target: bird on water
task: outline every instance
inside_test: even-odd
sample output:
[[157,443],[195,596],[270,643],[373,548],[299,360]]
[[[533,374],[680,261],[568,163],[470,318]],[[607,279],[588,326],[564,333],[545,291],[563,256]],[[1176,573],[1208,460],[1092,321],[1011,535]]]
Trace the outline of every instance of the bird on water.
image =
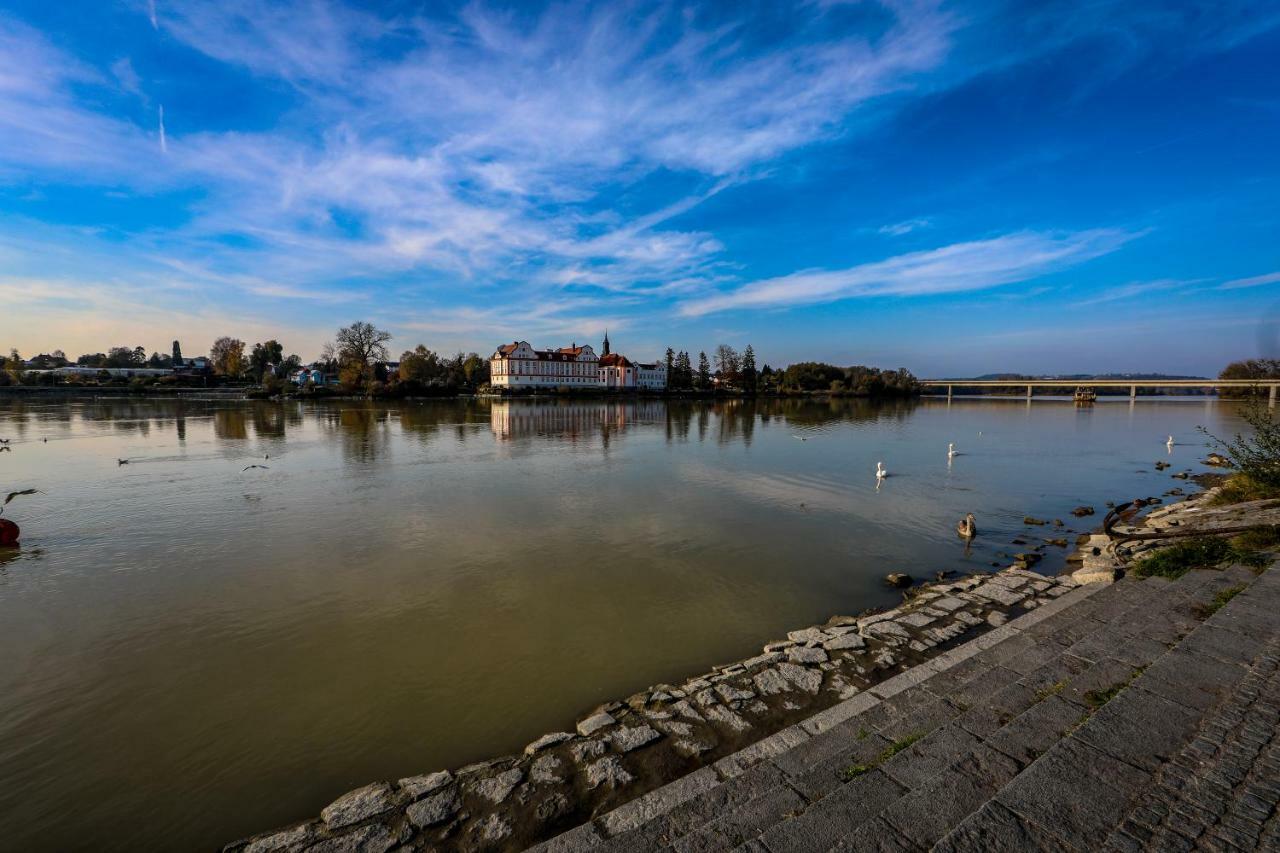
[[957,534],[962,538],[968,540],[976,537],[976,521],[975,517],[972,513],[968,513],[965,518],[959,521],[956,526]]

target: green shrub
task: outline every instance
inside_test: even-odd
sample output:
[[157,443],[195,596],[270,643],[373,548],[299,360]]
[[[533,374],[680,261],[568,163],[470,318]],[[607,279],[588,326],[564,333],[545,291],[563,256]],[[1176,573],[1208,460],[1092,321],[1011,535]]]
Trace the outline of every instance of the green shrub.
[[1248,437],[1238,433],[1230,440],[1221,439],[1201,427],[1201,431],[1212,439],[1213,444],[1221,449],[1234,468],[1260,486],[1271,490],[1280,491],[1280,423],[1260,397],[1251,397],[1241,415],[1253,430],[1253,435]]

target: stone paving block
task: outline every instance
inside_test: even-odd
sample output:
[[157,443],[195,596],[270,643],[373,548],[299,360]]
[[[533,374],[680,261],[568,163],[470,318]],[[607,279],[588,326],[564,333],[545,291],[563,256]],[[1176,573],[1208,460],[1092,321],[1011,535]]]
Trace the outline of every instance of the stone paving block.
[[1023,684],[1015,682],[990,695],[979,700],[972,707],[957,718],[957,723],[971,733],[979,737],[985,737],[1006,725],[1036,702],[1037,698],[1036,692]]
[[607,835],[612,836],[634,829],[658,816],[666,814],[679,805],[716,787],[721,782],[712,767],[704,767],[694,772],[615,809],[602,816],[600,820],[601,827]]
[[912,735],[923,736],[959,716],[963,710],[947,701],[935,697],[930,693],[921,691],[915,694],[910,701],[904,701],[895,706],[882,706],[859,718],[871,728],[890,740],[895,740]]
[[963,710],[967,710],[983,698],[1017,681],[1021,674],[1005,667],[993,667],[971,680],[947,692],[943,697]]
[[541,843],[529,848],[527,853],[575,853],[582,850],[599,850],[604,841],[592,824],[586,823]]
[[1245,676],[1247,670],[1237,665],[1224,663],[1179,647],[1163,657],[1143,672],[1144,689],[1187,707],[1202,711],[1209,709],[1227,695]]
[[798,793],[786,786],[771,788],[763,794],[678,840],[671,847],[680,853],[701,853],[730,849],[749,839],[756,837],[765,829],[788,817],[802,812],[805,803]]
[[1080,853],[1074,848],[1069,846],[1032,822],[1015,813],[994,799],[960,824],[931,849],[936,853],[973,853],[977,851],[990,851],[994,853],[1023,853],[1027,851],[1041,851],[1045,853]]
[[771,853],[806,853],[828,849],[869,821],[906,791],[880,770],[872,770],[841,786],[796,817],[784,820],[763,833],[760,839]]
[[1081,720],[1085,713],[1079,706],[1067,702],[1057,696],[1050,696],[1033,706],[1007,725],[986,737],[985,742],[1024,766],[1031,763],[1058,741]]
[[641,833],[651,833],[656,829],[663,837],[673,840],[684,836],[715,819],[734,810],[771,790],[786,787],[782,772],[767,761],[753,767],[742,774],[682,802],[640,829]]
[[812,802],[820,799],[844,783],[843,774],[854,766],[870,766],[891,745],[890,741],[875,733],[866,733],[861,737],[845,742],[840,752],[815,763],[789,755],[780,757],[775,762],[790,771],[788,777],[790,784]]
[[1077,738],[1117,759],[1153,773],[1164,763],[1172,758],[1194,734],[1201,715],[1195,711],[1143,690],[1136,684],[1124,690],[1098,710],[1075,734]]
[[923,849],[929,848],[969,815],[978,809],[1019,771],[1019,766],[1007,757],[986,746],[977,745],[972,752],[932,779],[924,786],[908,793],[889,806],[881,815],[895,831]]
[[931,779],[974,749],[980,743],[976,737],[959,726],[952,724],[935,731],[903,749],[881,764],[880,769],[904,787],[911,789],[923,787]]
[[1130,802],[1149,780],[1148,774],[1069,737],[1054,746],[1001,790],[995,799],[1004,806],[1062,839],[1086,849],[1097,848],[1128,810]]
[[1059,684],[1063,684],[1090,667],[1093,662],[1082,659],[1064,651],[1053,660],[1025,675],[1017,682],[1037,692],[1049,690],[1057,690]]
[[1089,709],[1091,704],[1087,697],[1091,692],[1106,691],[1116,686],[1130,682],[1135,676],[1135,667],[1127,663],[1110,657],[1097,662],[1083,672],[1071,678],[1058,694],[1062,699]]
[[889,824],[882,818],[876,818],[833,846],[830,850],[842,853],[924,853],[925,848],[913,843],[907,838],[899,834],[894,827]]

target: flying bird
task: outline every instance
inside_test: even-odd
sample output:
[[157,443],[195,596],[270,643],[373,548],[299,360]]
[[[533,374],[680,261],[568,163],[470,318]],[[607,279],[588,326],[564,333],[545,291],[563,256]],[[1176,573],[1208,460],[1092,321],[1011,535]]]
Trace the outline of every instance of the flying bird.
[[3,503],[0,507],[8,505],[15,497],[37,494],[38,490],[34,488],[12,492],[7,495]]
[[129,464],[129,459],[124,459],[118,458],[117,460],[118,466]]
[[5,445],[4,446],[0,446],[0,452],[12,452],[12,450],[9,446]]
[[269,470],[268,466],[261,465],[257,464],[253,464],[245,467],[242,471],[247,471],[251,469],[258,469]]

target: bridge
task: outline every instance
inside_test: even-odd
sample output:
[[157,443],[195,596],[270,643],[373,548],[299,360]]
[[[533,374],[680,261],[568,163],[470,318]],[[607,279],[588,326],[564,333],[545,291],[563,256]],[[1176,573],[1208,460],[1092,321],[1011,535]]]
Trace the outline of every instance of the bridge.
[[1019,390],[1025,389],[1026,399],[1032,398],[1035,388],[1064,390],[1068,392],[1078,387],[1103,388],[1128,388],[1130,400],[1136,399],[1138,388],[1181,389],[1210,389],[1217,390],[1225,388],[1259,389],[1269,388],[1269,405],[1276,406],[1280,380],[1165,379],[1141,380],[1119,379],[1084,379],[991,380],[935,379],[920,380],[918,384],[927,389],[946,389],[947,398],[952,399],[955,388],[967,389],[984,388]]

